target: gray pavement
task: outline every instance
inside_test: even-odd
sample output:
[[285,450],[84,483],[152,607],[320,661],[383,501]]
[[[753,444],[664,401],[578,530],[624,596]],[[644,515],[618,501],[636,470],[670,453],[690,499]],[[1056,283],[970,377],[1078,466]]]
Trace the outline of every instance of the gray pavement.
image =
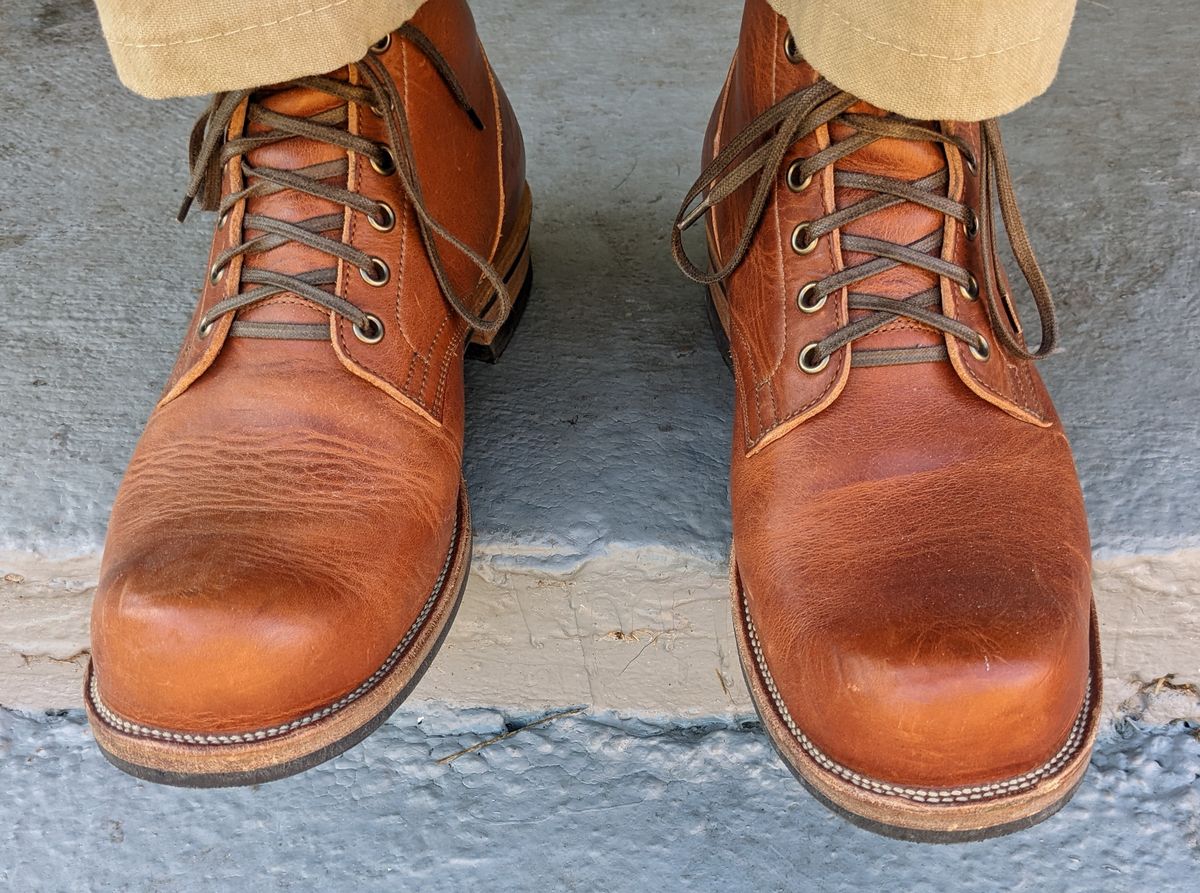
[[438,707],[410,707],[357,748],[323,767],[281,782],[230,791],[191,791],[156,787],[119,774],[98,755],[80,715],[32,719],[0,711],[0,887],[15,891],[204,891],[288,889],[311,891],[461,891],[485,889],[619,893],[641,891],[965,893],[1194,893],[1200,873],[1200,746],[1193,728],[1138,730],[1103,742],[1075,799],[1050,821],[1014,836],[978,843],[940,846],[899,842],[858,829],[820,807],[791,777],[756,726],[668,728],[602,717],[560,719],[442,765],[438,761],[529,719],[481,711],[454,713]]
[[[718,559],[728,540],[726,477],[732,384],[711,345],[700,294],[673,269],[665,239],[678,199],[694,175],[701,135],[737,33],[736,3],[665,0],[661,3],[491,0],[478,6],[481,31],[526,129],[538,213],[534,237],[538,286],[523,328],[500,367],[471,369],[468,465],[481,545],[520,561],[567,568],[616,544],[657,546]],[[94,13],[87,0],[14,0],[0,11],[0,346],[0,549],[88,552],[98,548],[118,478],[176,352],[200,279],[211,221],[199,214],[183,228],[172,222],[184,182],[186,133],[200,102],[145,102],[121,90],[102,47]],[[1137,4],[1082,3],[1060,78],[1049,95],[1006,120],[1006,139],[1025,216],[1059,300],[1067,349],[1043,365],[1076,447],[1097,548],[1110,555],[1200,545],[1200,362],[1200,303],[1192,299],[1200,255],[1197,25],[1189,0],[1156,0]]]
[[[103,763],[77,713],[49,717],[0,712],[0,887],[19,891],[293,889],[741,890],[1192,891],[1200,888],[1200,744],[1184,725],[1151,727],[1102,741],[1079,797],[1053,821],[1010,839],[952,847],[917,846],[870,836],[823,811],[790,779],[755,726],[650,724],[603,715],[562,719],[441,767],[435,760],[529,718],[414,704],[353,752],[296,779],[234,792],[181,792],[134,782]],[[467,463],[480,547],[496,563],[562,572],[604,552],[645,546],[719,562],[729,539],[726,482],[732,384],[710,341],[700,293],[673,270],[665,239],[678,199],[696,172],[699,141],[737,32],[736,5],[728,0],[664,0],[660,3],[490,0],[477,4],[482,33],[526,129],[537,209],[534,243],[538,287],[522,328],[499,368],[471,368]],[[172,362],[199,284],[211,221],[172,222],[185,178],[185,138],[200,101],[145,102],[122,91],[110,68],[88,0],[2,0],[0,21],[0,551],[91,554],[101,546],[108,509],[129,453]],[[1200,547],[1200,305],[1193,292],[1200,275],[1200,149],[1195,59],[1200,30],[1189,0],[1082,4],[1060,78],[1047,96],[1004,122],[1023,212],[1060,305],[1067,350],[1042,365],[1076,446],[1097,549],[1108,556]]]

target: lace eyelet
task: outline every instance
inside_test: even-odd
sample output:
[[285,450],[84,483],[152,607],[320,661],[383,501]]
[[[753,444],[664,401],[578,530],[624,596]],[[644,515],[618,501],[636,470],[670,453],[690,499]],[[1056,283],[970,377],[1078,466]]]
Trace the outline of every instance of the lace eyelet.
[[978,163],[973,153],[963,152],[963,161],[966,168],[969,173],[974,176],[978,173]]
[[389,147],[381,147],[383,151],[385,160],[382,164],[375,159],[371,159],[371,167],[378,173],[383,176],[390,176],[396,173],[397,169],[395,156]]
[[215,320],[211,320],[211,321],[199,323],[196,330],[197,337],[200,339],[205,339],[210,335],[215,325]]
[[970,352],[975,359],[983,362],[987,362],[991,355],[991,350],[989,342],[984,337],[980,336],[981,343],[979,347],[972,345],[969,346]]
[[802,255],[806,255],[812,252],[816,247],[818,243],[818,239],[814,238],[806,244],[803,241],[803,237],[807,233],[808,223],[801,223],[794,228],[791,238],[791,244],[795,253]]
[[825,369],[829,362],[830,357],[826,356],[817,362],[812,362],[818,349],[819,344],[815,342],[807,345],[799,352],[797,360],[800,369],[806,373],[811,374],[816,374]]
[[378,206],[378,218],[374,215],[366,215],[371,226],[378,231],[383,232],[388,232],[392,230],[396,223],[396,216],[394,211],[391,206],[384,202],[380,202]]
[[979,286],[977,281],[973,275],[969,278],[969,284],[966,286],[959,285],[959,291],[963,298],[969,301],[974,301],[978,299],[979,295]]
[[793,64],[797,64],[802,61],[802,57],[799,51],[798,46],[793,34],[790,30],[786,36],[784,42],[784,52],[788,61]]
[[382,321],[377,317],[372,314],[366,314],[367,328],[360,327],[357,323],[353,325],[353,331],[357,339],[366,344],[377,344],[384,338],[384,326]]
[[815,313],[822,309],[827,301],[828,295],[823,295],[814,301],[809,301],[809,296],[813,294],[817,287],[817,282],[809,282],[801,288],[797,295],[796,302],[798,309],[805,313]]
[[978,234],[979,230],[979,220],[978,216],[973,210],[969,210],[967,220],[964,224],[964,232],[968,241],[974,241]]
[[789,166],[786,176],[786,181],[789,188],[792,192],[798,193],[803,191],[809,187],[813,180],[813,175],[809,175],[801,182],[797,182],[797,180],[802,163],[804,159],[798,159]]
[[210,268],[209,275],[209,280],[212,285],[217,285],[223,278],[225,274],[225,267],[215,264]]
[[372,265],[370,269],[359,268],[361,278],[370,285],[377,287],[381,287],[389,281],[390,275],[390,270],[386,263],[381,259],[377,257],[371,257]]
[[228,222],[229,216],[229,212],[225,212],[220,215],[218,219],[218,229],[224,229]]
[[385,52],[390,48],[392,41],[392,35],[390,32],[369,47],[372,53],[381,54]]

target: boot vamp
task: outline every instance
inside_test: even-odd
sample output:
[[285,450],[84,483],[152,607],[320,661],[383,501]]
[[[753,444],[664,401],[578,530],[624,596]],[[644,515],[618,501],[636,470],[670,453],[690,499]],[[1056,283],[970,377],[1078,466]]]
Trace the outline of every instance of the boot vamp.
[[317,709],[354,689],[381,667],[415,622],[443,572],[455,534],[460,480],[460,445],[432,422],[341,367],[327,342],[267,342],[232,339],[210,370],[181,395],[155,411],[132,459],[114,506],[93,618],[93,655],[102,698],[109,708],[142,724],[183,731],[238,732],[262,729]]
[[766,662],[794,722],[827,756],[861,774],[898,784],[949,786],[996,781],[1038,768],[1062,746],[1083,705],[1089,677],[1090,551],[1082,499],[1066,439],[1057,422],[1047,429],[1022,422],[981,401],[966,389],[945,362],[915,366],[854,369],[842,397],[828,410],[752,455],[734,457],[734,536],[738,569]]

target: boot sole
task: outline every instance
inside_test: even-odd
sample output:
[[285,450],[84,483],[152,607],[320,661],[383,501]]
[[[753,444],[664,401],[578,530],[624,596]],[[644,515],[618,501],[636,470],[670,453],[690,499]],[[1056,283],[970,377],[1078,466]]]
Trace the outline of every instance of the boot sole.
[[363,740],[392,714],[416,687],[442,644],[456,614],[468,578],[471,550],[470,514],[464,487],[460,492],[459,525],[439,587],[431,596],[429,609],[409,633],[411,641],[366,690],[346,706],[323,717],[306,721],[289,731],[264,730],[244,737],[263,735],[263,740],[216,743],[194,743],[179,739],[206,737],[138,726],[119,717],[97,700],[93,666],[89,663],[85,681],[85,705],[94,736],[104,756],[120,770],[147,781],[174,786],[208,788],[250,785],[277,780],[300,772],[331,759]]
[[[116,715],[99,701],[93,664],[89,661],[84,684],[85,707],[95,739],[106,759],[124,772],[154,783],[193,788],[210,788],[252,785],[282,779],[316,766],[348,750],[373,732],[403,703],[422,678],[442,644],[457,613],[469,574],[472,537],[469,503],[464,482],[460,490],[456,536],[451,545],[445,569],[416,624],[383,667],[352,694],[310,716],[277,728],[229,736],[184,733],[145,727]],[[523,194],[513,238],[496,254],[496,265],[503,270],[514,301],[504,325],[494,334],[470,333],[465,350],[466,358],[492,363],[498,362],[520,321],[533,286],[529,243],[532,199],[528,186]],[[500,309],[494,293],[484,304],[483,316],[490,319]]]
[[[818,801],[853,824],[883,836],[917,842],[950,843],[983,840],[1023,830],[1051,817],[1069,801],[1086,773],[1097,732],[1102,693],[1102,679],[1098,627],[1094,603],[1092,607],[1089,695],[1068,740],[1069,753],[1035,783],[1016,789],[1018,779],[1009,781],[1015,791],[987,798],[962,788],[927,792],[933,796],[962,802],[920,802],[900,793],[881,793],[893,786],[848,771],[825,757],[823,762],[801,744],[799,731],[785,718],[771,693],[768,670],[757,659],[735,556],[731,555],[731,602],[740,662],[754,705],[773,746],[791,772]],[[708,287],[707,312],[719,350],[730,370],[734,369],[727,330],[728,302],[719,283]],[[1004,787],[1006,782],[997,782],[993,787]]]
[[[946,802],[922,802],[900,794],[912,790],[874,780],[837,766],[826,757],[817,758],[807,737],[808,749],[800,741],[801,733],[779,709],[767,671],[757,657],[735,559],[731,557],[731,589],[735,630],[741,666],[754,704],[772,744],[790,770],[821,803],[858,826],[881,835],[911,841],[933,843],[969,842],[997,837],[1028,828],[1052,816],[1068,802],[1087,772],[1098,726],[1102,692],[1098,626],[1094,605],[1091,614],[1091,651],[1089,693],[1067,741],[1046,766],[1054,766],[1033,783],[1024,781],[1032,773],[986,786],[990,788],[1012,786],[1013,792],[988,797],[970,794],[971,788],[948,788],[915,793],[930,799],[941,796]],[[883,793],[878,789],[890,787],[898,793]]]

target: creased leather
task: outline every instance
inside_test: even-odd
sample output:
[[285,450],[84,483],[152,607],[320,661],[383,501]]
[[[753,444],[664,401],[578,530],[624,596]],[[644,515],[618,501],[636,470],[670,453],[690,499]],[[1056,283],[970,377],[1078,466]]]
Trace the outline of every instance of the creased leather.
[[[831,207],[831,175],[798,194],[778,188],[746,261],[726,282],[737,393],[732,471],[733,536],[738,573],[770,671],[796,724],[832,759],[866,776],[897,784],[943,787],[998,781],[1039,767],[1061,747],[1082,706],[1089,677],[1090,549],[1084,506],[1069,446],[1044,388],[1030,364],[1001,355],[993,337],[993,359],[844,369],[833,360],[821,374],[805,374],[794,362],[798,349],[842,326],[846,300],[831,298],[821,312],[803,315],[792,302],[803,283],[832,273],[843,261],[832,235],[811,255],[797,256],[788,245],[792,225]],[[705,158],[787,91],[811,82],[816,72],[785,57],[786,23],[762,0],[749,0],[734,66],[711,123]],[[885,140],[846,160],[860,170],[913,179],[947,162],[942,148]],[[854,225],[858,233],[909,243],[944,223],[933,212],[903,204]],[[855,289],[900,298],[934,285],[932,274],[906,268],[878,276]],[[865,348],[939,344],[941,334],[898,323],[860,340]],[[709,217],[710,250],[734,244],[745,206],[733,197]],[[943,284],[944,308],[988,334],[982,302],[956,301]],[[978,271],[978,250],[955,225],[946,255]],[[950,181],[975,201],[978,187],[958,168]],[[812,153],[816,143],[796,146],[795,157]],[[857,196],[836,195],[840,207]]]
[[[379,233],[355,212],[344,211],[354,244],[385,259],[393,273],[389,288],[371,288],[354,272],[342,282],[349,299],[387,321],[384,341],[370,347],[334,328],[329,342],[224,338],[226,319],[205,339],[195,331],[200,314],[237,286],[236,266],[218,284],[206,286],[163,401],[152,414],[119,490],[111,518],[92,622],[93,660],[103,702],[123,717],[157,729],[218,734],[255,731],[295,719],[352,691],[381,666],[413,624],[445,565],[454,534],[461,483],[464,325],[442,298],[398,187],[362,161],[355,167],[356,189],[393,205],[399,219],[392,233]],[[465,2],[429,0],[414,20],[452,64],[485,124],[476,131],[426,60],[397,38],[382,58],[406,97],[418,170],[429,207],[457,234],[489,258],[501,237],[510,195],[524,189],[522,143],[516,123],[490,73]],[[246,320],[322,322],[330,315],[289,294],[241,312]],[[263,148],[259,163],[300,168],[339,150],[298,138]],[[334,209],[323,200],[282,192],[251,200],[278,219],[299,220]],[[309,256],[314,250],[289,243],[250,261],[277,270],[300,271],[329,263]],[[315,110],[332,98],[292,85],[270,99],[292,114]],[[240,206],[214,234],[213,256],[240,235]],[[456,286],[469,294],[479,274],[445,252]],[[225,189],[241,188],[239,164],[227,164]],[[358,115],[357,126],[370,130],[369,113]]]

